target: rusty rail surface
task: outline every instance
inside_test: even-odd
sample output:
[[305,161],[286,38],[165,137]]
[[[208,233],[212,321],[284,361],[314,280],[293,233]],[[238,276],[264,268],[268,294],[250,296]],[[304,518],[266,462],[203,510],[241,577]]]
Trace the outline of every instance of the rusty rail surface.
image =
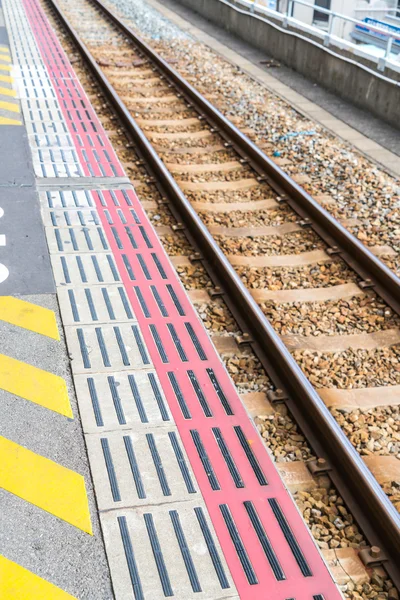
[[[367,565],[383,564],[396,586],[400,588],[400,517],[374,477],[342,431],[318,394],[301,370],[213,238],[101,69],[60,8],[55,0],[48,0],[71,37],[124,126],[146,168],[155,179],[158,189],[184,225],[186,235],[199,251],[194,260],[201,260],[215,283],[220,286],[224,299],[239,325],[247,335],[244,339],[251,345],[276,387],[272,400],[285,402],[319,458],[313,466],[313,472],[328,474],[373,548],[364,552],[363,559]],[[252,166],[274,189],[328,244],[334,254],[338,253],[363,279],[367,287],[373,286],[376,291],[400,315],[400,280],[352,235],[344,228],[185,80],[110,10],[99,0],[88,0],[97,8],[132,41],[141,54],[149,58],[153,65],[176,89],[179,94]]]

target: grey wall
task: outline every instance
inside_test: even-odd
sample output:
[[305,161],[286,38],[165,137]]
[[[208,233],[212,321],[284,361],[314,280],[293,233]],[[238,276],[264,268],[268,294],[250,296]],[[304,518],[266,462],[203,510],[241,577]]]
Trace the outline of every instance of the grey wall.
[[[327,52],[311,43],[280,31],[256,16],[249,15],[220,0],[177,0],[182,4],[190,8],[204,17],[271,56],[356,105],[369,111],[394,126],[400,129],[400,86],[382,79],[376,75]],[[384,74],[400,82],[400,74],[386,69]],[[358,57],[359,61],[372,69],[376,68],[376,63]],[[336,52],[347,58],[353,58],[350,52],[335,49]],[[287,31],[296,31],[292,26]],[[304,37],[304,32],[297,30]]]

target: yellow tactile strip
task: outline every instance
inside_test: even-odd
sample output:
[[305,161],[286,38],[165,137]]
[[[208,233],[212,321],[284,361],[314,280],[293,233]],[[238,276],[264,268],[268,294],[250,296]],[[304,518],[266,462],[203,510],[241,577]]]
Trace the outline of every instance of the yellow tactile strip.
[[[77,528],[92,535],[92,527],[88,501],[84,478],[79,474],[0,435],[0,488],[47,512]],[[66,382],[63,378],[11,357],[0,354],[0,389],[4,390],[69,418],[73,418]],[[51,600],[74,600],[72,596],[17,564],[0,555],[0,598],[6,600]],[[51,310],[11,296],[1,296],[0,301],[0,320],[54,340],[60,340],[55,314]]]
[[0,354],[0,388],[6,391],[59,413],[69,418],[74,418],[70,404],[65,380],[58,376],[13,358]]
[[60,339],[54,312],[46,308],[22,300],[11,296],[0,296],[0,320],[4,321],[9,323],[52,338],[58,340]]
[[76,600],[74,597],[17,564],[0,555],[0,599],[6,600]]
[[0,487],[92,535],[92,529],[84,479],[81,475],[27,449],[20,445],[0,436]]
[[19,103],[16,96],[16,93],[13,87],[12,65],[12,61],[9,48],[3,45],[0,48],[0,112],[0,125],[22,125],[22,120],[17,116],[21,113]]

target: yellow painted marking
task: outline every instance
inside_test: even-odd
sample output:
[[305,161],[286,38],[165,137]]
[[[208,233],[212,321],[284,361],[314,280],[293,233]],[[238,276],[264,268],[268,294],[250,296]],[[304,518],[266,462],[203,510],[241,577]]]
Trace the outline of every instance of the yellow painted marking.
[[12,82],[14,81],[13,77],[6,75],[0,75],[0,82],[14,83]]
[[12,65],[8,65],[0,64],[0,70],[11,71],[12,69]]
[[9,55],[5,54],[0,54],[0,60],[3,60],[8,63],[11,63],[11,59]]
[[4,109],[12,112],[19,113],[20,111],[19,106],[17,103],[13,103],[4,101],[0,101],[0,109]]
[[5,88],[0,86],[0,95],[4,95],[12,97],[16,97],[16,93],[13,89]]
[[0,116],[0,125],[22,125],[22,122],[14,119],[12,119],[5,117]]
[[9,560],[3,556],[0,556],[0,597],[3,600],[77,600],[77,599],[59,588],[24,568],[16,563]]
[[58,340],[60,339],[54,312],[46,308],[9,296],[0,296],[0,320],[7,322],[12,324]]
[[79,474],[23,447],[5,438],[0,435],[0,487],[30,503],[54,515],[87,533],[92,534],[92,528],[84,478]]
[[0,52],[5,52],[9,54],[10,52],[10,51],[9,47],[0,45]]
[[11,393],[33,402],[72,419],[73,415],[69,400],[66,383],[63,378],[7,356],[0,354],[0,388]]

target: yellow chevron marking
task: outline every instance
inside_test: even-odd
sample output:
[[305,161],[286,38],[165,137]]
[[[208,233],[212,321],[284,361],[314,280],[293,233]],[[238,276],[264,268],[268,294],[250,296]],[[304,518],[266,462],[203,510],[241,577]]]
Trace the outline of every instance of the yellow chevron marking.
[[19,106],[17,103],[13,103],[4,101],[0,101],[0,109],[4,109],[12,112],[19,113],[20,111]]
[[0,116],[0,125],[22,125],[22,122],[14,119],[12,119],[5,117]]
[[63,378],[7,356],[0,354],[0,388],[11,393],[21,397],[67,417],[74,418],[69,400],[66,383]]
[[16,97],[16,93],[13,89],[1,87],[0,85],[0,95],[3,95],[12,97]]
[[84,478],[79,474],[23,447],[5,438],[0,435],[0,487],[11,493],[86,532],[92,535],[92,528]]
[[3,60],[8,63],[11,63],[11,59],[9,55],[7,54],[0,54],[0,60]]
[[0,46],[0,52],[5,52],[9,54],[10,52],[10,51],[9,47],[1,45]]
[[13,83],[14,80],[13,77],[6,75],[0,75],[0,82]]
[[32,331],[52,338],[56,340],[60,339],[54,312],[52,310],[9,296],[0,296],[0,320],[7,322],[12,324]]
[[7,71],[11,71],[12,69],[12,65],[10,65],[0,64],[0,71],[3,70]]
[[0,597],[5,600],[76,600],[76,598],[24,568],[16,563],[9,560],[0,555]]

